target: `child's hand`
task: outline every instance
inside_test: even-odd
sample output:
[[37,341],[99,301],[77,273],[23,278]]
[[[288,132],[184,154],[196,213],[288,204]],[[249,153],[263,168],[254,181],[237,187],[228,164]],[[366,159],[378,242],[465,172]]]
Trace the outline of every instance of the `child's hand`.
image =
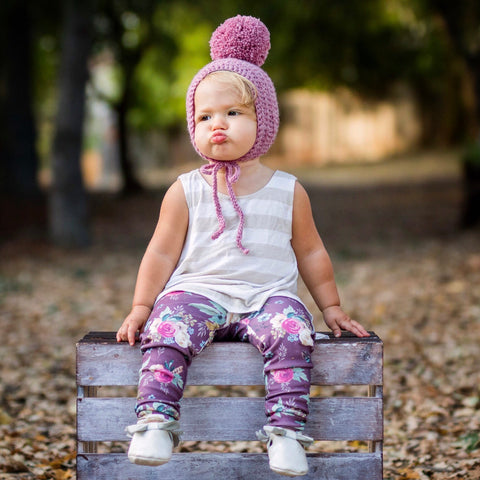
[[360,337],[365,337],[370,336],[369,334],[361,324],[352,319],[338,306],[332,306],[325,309],[323,313],[324,320],[327,325],[332,331],[335,337],[341,337],[341,330],[349,331]]
[[135,342],[135,336],[138,331],[142,331],[145,324],[150,314],[151,310],[146,306],[139,305],[133,307],[131,312],[125,319],[122,325],[119,329],[116,336],[117,342],[128,341],[130,345],[134,346]]

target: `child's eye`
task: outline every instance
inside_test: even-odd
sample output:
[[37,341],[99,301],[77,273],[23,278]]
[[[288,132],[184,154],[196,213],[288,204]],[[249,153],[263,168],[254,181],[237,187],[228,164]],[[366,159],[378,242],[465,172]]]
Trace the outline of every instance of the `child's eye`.
[[228,112],[228,115],[231,116],[236,116],[240,115],[240,112],[235,110],[232,110]]
[[199,116],[197,121],[200,122],[209,120],[211,118],[210,115],[204,114],[206,115],[203,115]]

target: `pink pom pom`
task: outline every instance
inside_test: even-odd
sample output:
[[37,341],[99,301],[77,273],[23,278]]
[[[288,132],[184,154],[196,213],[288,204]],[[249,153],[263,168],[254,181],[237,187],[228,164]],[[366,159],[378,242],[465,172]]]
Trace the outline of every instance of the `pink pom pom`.
[[244,16],[238,15],[235,17],[229,18],[214,31],[210,40],[210,48],[212,61],[225,58],[234,58],[246,61],[254,64],[258,66],[262,66],[266,59],[270,48],[270,35],[268,29],[259,19],[249,16]]

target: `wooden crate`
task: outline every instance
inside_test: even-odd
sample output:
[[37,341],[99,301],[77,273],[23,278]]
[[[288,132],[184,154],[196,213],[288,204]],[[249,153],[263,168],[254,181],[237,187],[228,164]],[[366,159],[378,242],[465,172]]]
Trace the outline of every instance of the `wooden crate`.
[[[97,453],[98,442],[128,441],[124,431],[125,426],[137,423],[134,411],[135,398],[122,396],[106,397],[97,396],[98,387],[109,386],[124,387],[137,385],[141,360],[139,345],[132,347],[125,343],[116,343],[114,332],[91,332],[77,343],[77,442],[77,480],[122,480],[173,479],[177,480],[275,479],[280,477],[269,470],[267,453],[174,453],[172,461],[159,467],[138,466],[130,463],[125,453]],[[366,441],[369,446],[369,451],[332,453],[307,453],[310,472],[303,479],[368,480],[382,480],[383,457],[383,342],[371,331],[371,337],[359,338],[345,333],[341,338],[317,339],[313,358],[312,385],[328,386],[339,385],[365,385],[366,396],[343,397],[332,395],[324,397],[313,397],[305,433],[319,441]],[[182,399],[182,415],[181,419],[182,441],[256,441],[255,432],[265,424],[264,399],[257,397],[191,397]],[[257,350],[248,343],[232,342],[219,342],[213,344],[194,360],[188,372],[188,385],[234,386],[263,385],[263,360]]]

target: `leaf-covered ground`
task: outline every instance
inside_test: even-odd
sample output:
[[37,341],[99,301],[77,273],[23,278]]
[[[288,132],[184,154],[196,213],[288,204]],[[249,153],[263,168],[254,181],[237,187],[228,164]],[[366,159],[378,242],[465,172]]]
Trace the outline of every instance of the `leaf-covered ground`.
[[[458,225],[462,198],[458,176],[416,178],[414,174],[397,183],[383,177],[380,182],[354,181],[308,184],[318,226],[332,256],[345,308],[355,317],[380,336],[385,342],[385,479],[480,479],[480,368],[480,230],[460,231]],[[95,244],[87,251],[67,251],[53,248],[34,230],[6,240],[0,246],[0,479],[67,479],[75,477],[75,393],[74,360],[75,342],[89,330],[116,330],[129,308],[137,267],[154,225],[161,196],[153,193],[134,198],[96,198],[93,203]],[[302,295],[315,312],[308,297],[302,288]],[[376,170],[370,166],[367,175],[373,175]],[[325,329],[319,320],[318,329]]]

